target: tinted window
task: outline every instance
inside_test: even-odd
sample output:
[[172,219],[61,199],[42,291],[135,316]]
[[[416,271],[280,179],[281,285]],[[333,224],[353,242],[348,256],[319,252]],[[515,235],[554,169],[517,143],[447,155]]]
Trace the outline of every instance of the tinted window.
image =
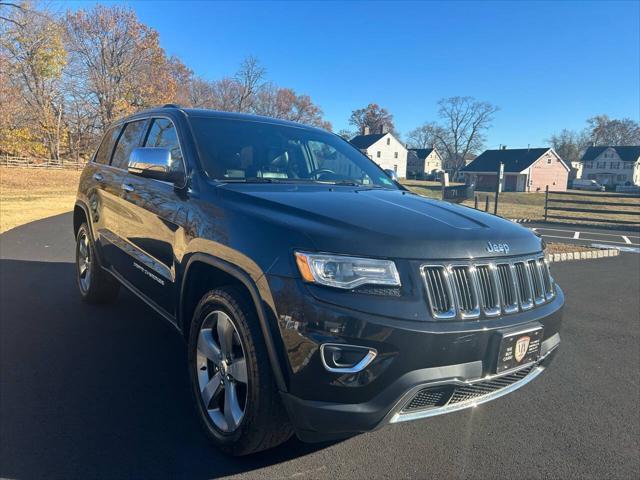
[[193,117],[191,121],[203,165],[210,177],[221,180],[293,182],[343,183],[373,185],[389,188],[396,188],[383,171],[355,148],[337,136],[318,130],[312,130],[291,126],[243,120],[225,120],[203,117]]
[[160,147],[170,149],[172,160],[171,170],[176,173],[184,173],[183,156],[180,148],[176,130],[172,122],[167,119],[154,119],[145,143],[145,147]]
[[144,120],[128,123],[125,127],[119,139],[114,152],[111,165],[118,168],[125,169],[127,168],[129,157],[132,150],[140,145],[141,137],[147,121]]
[[120,127],[113,127],[106,132],[98,149],[94,158],[94,162],[101,164],[109,164],[110,159],[113,148],[114,143],[120,130]]

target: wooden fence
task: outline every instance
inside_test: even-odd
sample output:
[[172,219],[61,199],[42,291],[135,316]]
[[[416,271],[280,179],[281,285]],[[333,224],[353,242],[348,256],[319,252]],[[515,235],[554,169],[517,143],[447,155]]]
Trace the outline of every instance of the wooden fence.
[[[625,225],[640,225],[640,202],[636,202],[632,199],[640,199],[640,195],[636,194],[613,193],[563,192],[550,192],[547,187],[545,192],[544,215],[544,220],[561,220],[588,221],[601,223]],[[577,199],[572,197],[581,197]]]
[[83,161],[55,160],[28,157],[22,157],[0,156],[0,166],[12,168],[30,168],[53,169],[82,169],[87,163]]

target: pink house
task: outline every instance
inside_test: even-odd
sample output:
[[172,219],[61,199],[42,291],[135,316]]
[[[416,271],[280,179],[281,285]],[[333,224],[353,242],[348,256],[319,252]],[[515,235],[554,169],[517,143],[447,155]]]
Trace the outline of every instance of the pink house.
[[545,191],[546,187],[551,191],[566,191],[569,176],[570,168],[552,148],[507,149],[503,148],[498,150],[486,150],[472,162],[461,170],[464,175],[466,184],[475,183],[475,188],[479,190],[495,190],[497,174],[500,162],[504,164],[504,174],[503,191],[532,192]]

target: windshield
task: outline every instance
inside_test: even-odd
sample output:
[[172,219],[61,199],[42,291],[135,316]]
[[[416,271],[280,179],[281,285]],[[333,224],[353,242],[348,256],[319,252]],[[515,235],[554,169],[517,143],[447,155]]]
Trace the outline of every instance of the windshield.
[[203,117],[193,117],[191,122],[198,145],[203,166],[210,178],[222,181],[302,183],[320,183],[368,186],[397,189],[395,185],[379,167],[349,144],[338,137],[329,133],[288,126],[245,120],[218,119]]

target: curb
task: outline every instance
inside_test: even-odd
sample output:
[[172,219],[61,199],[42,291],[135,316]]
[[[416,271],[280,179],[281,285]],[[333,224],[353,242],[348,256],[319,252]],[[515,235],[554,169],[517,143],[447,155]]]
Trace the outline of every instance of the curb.
[[529,218],[518,218],[514,219],[511,219],[509,220],[515,223],[530,223],[534,222],[534,220]]
[[615,249],[602,249],[598,250],[576,252],[562,253],[548,254],[545,256],[546,260],[550,263],[579,260],[583,260],[601,258],[619,256],[619,250]]

